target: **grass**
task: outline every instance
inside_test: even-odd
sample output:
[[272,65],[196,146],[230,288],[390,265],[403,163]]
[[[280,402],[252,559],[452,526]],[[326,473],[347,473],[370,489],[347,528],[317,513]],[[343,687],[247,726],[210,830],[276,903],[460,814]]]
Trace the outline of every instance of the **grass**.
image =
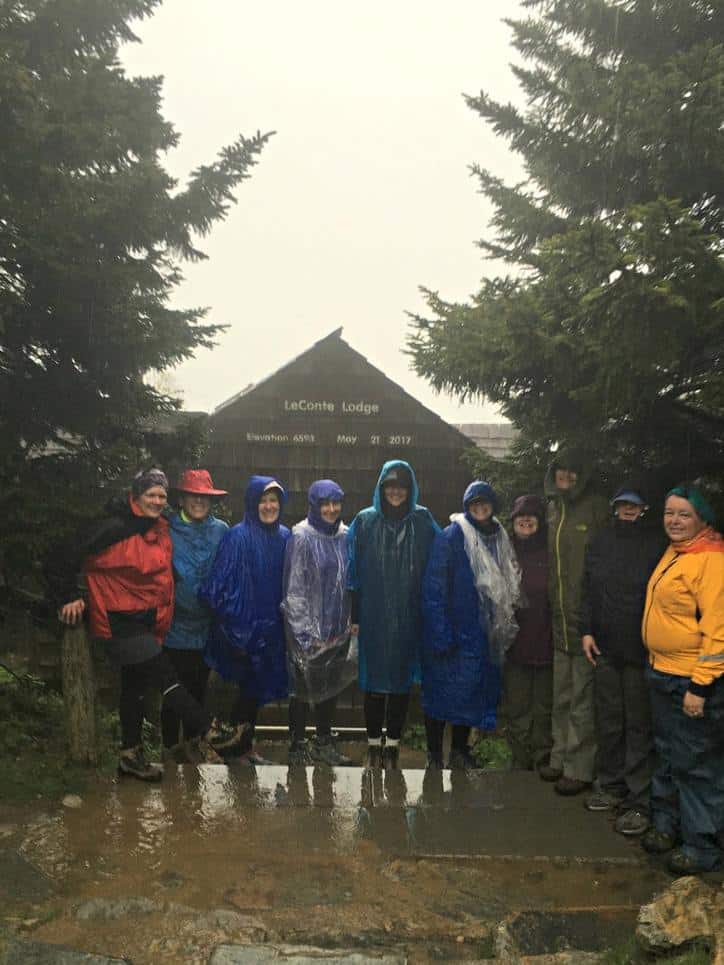
[[700,944],[694,944],[684,952],[654,957],[641,950],[634,936],[626,944],[610,950],[604,954],[601,965],[652,965],[656,963],[668,965],[710,965],[711,955],[707,947]]
[[71,762],[67,758],[64,709],[62,695],[31,675],[15,675],[0,667],[0,706],[4,709],[0,724],[0,769],[3,777],[0,792],[3,802],[20,803],[32,800],[57,799],[69,793],[81,793],[96,775],[110,773],[116,765],[118,722],[117,715],[101,712],[98,721],[100,759],[97,771]]

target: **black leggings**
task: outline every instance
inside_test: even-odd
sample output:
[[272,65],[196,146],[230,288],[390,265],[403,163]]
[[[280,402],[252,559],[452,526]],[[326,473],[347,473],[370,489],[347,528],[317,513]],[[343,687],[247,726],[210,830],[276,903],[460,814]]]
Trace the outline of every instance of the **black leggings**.
[[162,691],[164,705],[183,723],[185,738],[190,738],[206,732],[210,725],[210,718],[180,682],[175,669],[165,652],[161,651],[150,659],[121,667],[121,683],[119,708],[122,748],[129,749],[142,744],[142,726],[144,715],[144,702],[147,691],[152,690]]
[[[305,739],[307,718],[310,704],[292,696],[289,701],[289,727],[291,744],[297,743]],[[331,736],[333,714],[336,704],[336,697],[314,704],[314,718],[317,737],[327,737]]]
[[[182,650],[168,647],[163,650],[176,671],[179,681],[190,695],[203,708],[208,679],[210,671],[204,660],[203,652],[199,650]],[[181,718],[169,705],[168,701],[164,700],[161,711],[161,726],[163,743],[166,748],[171,747],[178,743],[180,736]]]
[[[446,722],[427,717],[425,717],[425,724],[428,752],[441,755],[443,748],[443,741]],[[463,725],[452,725],[452,750],[465,751],[467,748],[471,727]]]
[[378,740],[382,735],[382,729],[386,719],[386,736],[393,740],[400,740],[407,715],[410,694],[383,694],[366,692],[364,698],[364,710],[368,739]]

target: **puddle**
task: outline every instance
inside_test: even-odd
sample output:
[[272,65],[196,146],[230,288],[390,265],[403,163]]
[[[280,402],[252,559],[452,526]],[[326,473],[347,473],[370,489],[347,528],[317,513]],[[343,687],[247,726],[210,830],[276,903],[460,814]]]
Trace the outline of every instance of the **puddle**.
[[[207,960],[213,946],[240,938],[337,948],[360,947],[416,949],[415,960],[443,957],[480,958],[491,945],[493,928],[515,909],[632,912],[668,880],[641,857],[638,847],[614,834],[605,818],[587,813],[580,802],[563,801],[528,773],[466,775],[416,770],[370,773],[359,768],[203,766],[173,768],[158,786],[129,781],[96,787],[78,808],[39,818],[26,827],[19,853],[53,885],[53,915],[34,928],[33,938],[142,963]],[[90,901],[110,902],[111,912],[83,917],[78,910]]]

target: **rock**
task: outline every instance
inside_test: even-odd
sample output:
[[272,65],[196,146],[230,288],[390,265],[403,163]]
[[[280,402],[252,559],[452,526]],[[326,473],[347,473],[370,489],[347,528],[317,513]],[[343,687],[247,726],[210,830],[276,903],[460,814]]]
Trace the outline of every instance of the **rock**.
[[569,961],[554,957],[562,954],[571,955],[570,961],[576,965],[587,960],[596,961],[599,953],[628,939],[634,922],[632,914],[622,912],[577,910],[573,911],[523,911],[513,914],[498,926],[495,939],[495,950],[498,961],[507,965],[516,965],[530,957],[532,961],[546,962],[546,955],[553,961]]
[[27,942],[11,940],[0,953],[0,962],[4,965],[123,965],[124,960],[91,954],[78,951],[61,946],[35,942]]
[[640,909],[636,933],[637,940],[647,952],[666,953],[697,940],[713,945],[718,935],[720,949],[724,949],[724,890],[712,888],[697,877],[687,876],[675,880],[669,888]]
[[220,945],[213,952],[209,965],[265,965],[270,962],[292,965],[406,965],[406,958],[401,955],[382,953],[378,955],[368,952],[336,949],[332,950],[308,946],[278,945],[250,945],[246,946],[232,945]]
[[76,910],[75,917],[80,921],[108,921],[117,920],[124,917],[136,917],[149,915],[162,910],[162,906],[145,898],[136,897],[113,899],[96,898],[83,902]]
[[71,809],[78,809],[82,807],[83,801],[79,795],[69,794],[64,796],[61,803],[65,807]]
[[195,936],[202,932],[222,932],[225,936],[230,934],[251,942],[264,942],[267,938],[267,929],[265,923],[259,919],[226,909],[216,909],[205,913],[196,915],[180,927],[182,933]]

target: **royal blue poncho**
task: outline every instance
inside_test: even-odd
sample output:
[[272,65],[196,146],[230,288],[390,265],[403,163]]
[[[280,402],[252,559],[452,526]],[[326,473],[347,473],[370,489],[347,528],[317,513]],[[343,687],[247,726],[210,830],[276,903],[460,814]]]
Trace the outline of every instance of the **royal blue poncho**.
[[[420,679],[420,651],[422,635],[421,592],[422,578],[432,540],[439,529],[429,510],[417,504],[418,485],[412,468],[405,461],[393,460],[383,466],[373,497],[373,505],[361,511],[355,518],[348,532],[350,559],[348,582],[350,589],[358,594],[359,620],[359,682],[362,690],[377,693],[408,693],[412,684]],[[395,467],[408,471],[411,479],[407,513],[400,520],[385,516],[382,510],[382,480]]]
[[357,677],[357,659],[355,641],[350,641],[350,602],[347,587],[347,527],[339,520],[334,524],[327,523],[320,515],[321,502],[332,500],[341,502],[345,496],[342,490],[333,480],[319,480],[310,487],[308,495],[309,509],[307,519],[295,526],[286,548],[285,560],[283,612],[285,619],[290,676],[290,693],[307,702],[319,703],[337,695]]
[[[425,715],[436,720],[487,729],[494,729],[501,684],[500,653],[490,644],[491,632],[498,633],[494,599],[502,595],[509,599],[511,607],[519,592],[519,574],[516,566],[508,566],[513,554],[507,535],[498,521],[493,519],[485,530],[478,533],[480,549],[489,554],[488,565],[476,573],[466,545],[464,525],[474,523],[467,509],[473,499],[482,497],[496,506],[495,497],[487,484],[475,482],[466,490],[463,501],[464,513],[436,536],[425,572],[422,589],[424,621],[422,700]],[[491,588],[490,571],[494,573],[495,579]],[[482,589],[483,585],[490,587],[489,595]]]
[[214,619],[206,655],[206,662],[225,679],[238,681],[243,695],[262,704],[287,696],[286,654],[281,611],[283,562],[286,543],[290,535],[289,530],[278,522],[263,525],[257,509],[263,492],[275,483],[282,507],[287,496],[279,482],[272,477],[252,476],[245,494],[245,513],[243,521],[230,529],[221,541],[211,572],[199,595],[213,611]]
[[173,513],[170,518],[170,530],[173,547],[173,565],[175,585],[175,601],[173,622],[163,644],[173,649],[194,650],[201,651],[206,647],[211,623],[211,614],[207,606],[199,600],[198,593],[209,574],[221,539],[228,530],[228,524],[210,515],[200,522],[185,521],[179,513]]

